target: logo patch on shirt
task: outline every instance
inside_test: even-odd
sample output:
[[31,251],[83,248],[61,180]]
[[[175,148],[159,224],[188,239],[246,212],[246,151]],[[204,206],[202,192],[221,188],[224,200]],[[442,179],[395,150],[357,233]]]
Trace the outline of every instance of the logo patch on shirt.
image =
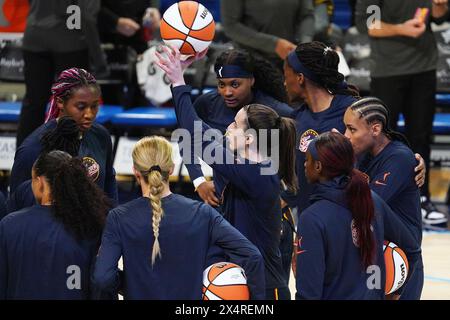
[[309,129],[303,133],[300,138],[299,149],[301,152],[305,153],[307,150],[310,142],[319,135],[316,131],[312,129]]
[[83,164],[85,167],[88,175],[94,182],[98,179],[100,171],[100,167],[98,163],[93,158],[89,157],[83,157],[83,161],[82,159]]
[[379,179],[375,181],[375,184],[378,185],[387,186],[387,179],[390,174],[391,174],[390,172],[386,172],[385,174],[384,172],[383,179],[381,180]]
[[302,250],[302,237],[300,236],[301,237],[297,238],[295,245],[295,249],[296,249],[295,251],[296,255],[306,252],[308,250]]

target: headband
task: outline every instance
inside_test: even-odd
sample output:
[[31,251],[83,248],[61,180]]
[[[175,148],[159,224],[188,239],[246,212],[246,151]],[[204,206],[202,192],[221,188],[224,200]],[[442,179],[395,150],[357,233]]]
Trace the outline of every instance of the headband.
[[313,159],[317,161],[319,160],[319,158],[316,145],[317,139],[315,138],[309,143],[307,151],[309,151]]
[[224,65],[217,68],[215,70],[217,78],[252,78],[255,76],[250,72],[248,72],[239,66],[237,65]]
[[314,82],[320,84],[321,82],[318,76],[303,65],[294,50],[288,55],[287,60],[288,63],[291,67],[297,73],[302,73],[305,77]]

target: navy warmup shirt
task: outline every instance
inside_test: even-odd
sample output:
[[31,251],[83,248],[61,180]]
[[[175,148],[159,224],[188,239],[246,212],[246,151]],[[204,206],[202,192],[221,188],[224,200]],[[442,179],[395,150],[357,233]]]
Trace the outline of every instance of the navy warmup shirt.
[[415,180],[415,174],[414,169],[417,165],[417,161],[411,149],[399,141],[391,141],[379,154],[374,157],[368,154],[359,162],[358,166],[360,170],[369,176],[371,189],[377,193],[406,224],[407,226],[416,237],[420,244],[422,240],[422,220],[420,202],[420,192]]
[[5,197],[2,191],[0,191],[0,221],[2,217],[6,215],[7,212],[6,201]]
[[[310,141],[317,137],[319,134],[330,131],[334,128],[343,134],[345,131],[345,126],[343,122],[343,117],[346,110],[357,99],[352,96],[348,95],[336,95],[333,99],[329,108],[321,112],[313,113],[306,104],[303,105],[292,114],[296,122],[297,137],[296,156],[296,170],[299,183],[299,187],[297,201],[297,206],[300,214],[310,204],[309,199],[312,192],[312,186],[307,182],[304,171],[305,154]],[[290,201],[286,197],[285,201]]]
[[375,218],[372,224],[376,246],[376,256],[373,263],[381,269],[381,277],[378,288],[369,288],[367,284],[369,277],[373,275],[373,270],[364,270],[359,249],[356,245],[355,232],[351,212],[348,208],[345,192],[348,177],[338,177],[333,180],[322,183],[316,184],[311,199],[311,205],[300,215],[298,223],[298,245],[296,285],[297,289],[296,299],[384,299],[385,269],[383,250],[383,243],[385,239],[394,242],[404,250],[412,267],[417,263],[420,252],[420,245],[412,235],[405,225],[379,196],[372,192],[375,209]]
[[[109,133],[101,124],[94,123],[92,127],[84,134],[80,147],[79,156],[83,158],[83,163],[87,166],[89,174],[103,191],[104,190],[108,197],[117,203],[118,197],[115,176],[115,172],[113,167],[112,148],[111,138]],[[42,147],[40,140],[44,133],[56,127],[56,119],[48,122],[42,125],[38,128],[26,139],[16,151],[11,175],[10,186],[10,192],[13,193],[20,184],[27,180],[31,179],[31,170],[35,161],[41,153]]]
[[99,239],[77,241],[74,236],[67,231],[63,224],[54,218],[49,206],[36,205],[17,212],[11,213],[0,221],[0,299],[88,299],[90,290],[90,273],[93,260],[97,252]]
[[[237,113],[241,108],[231,108],[227,106],[222,96],[215,89],[197,98],[193,104],[199,118],[206,123],[209,127],[220,130],[221,134],[225,134],[227,128],[234,120]],[[281,117],[291,117],[293,110],[289,105],[281,102],[259,90],[253,90],[253,100],[250,102],[260,104],[273,108]],[[203,175],[200,165],[196,164],[186,165],[192,182],[197,178],[202,177]],[[220,195],[223,188],[223,183],[220,181],[215,181],[216,187],[216,192]]]
[[10,212],[18,211],[24,208],[32,206],[37,204],[33,194],[31,184],[31,180],[27,180],[20,184],[15,190],[15,191],[10,193],[6,203],[6,207],[7,213],[12,213]]
[[234,228],[216,211],[212,207],[176,194],[171,194],[161,199],[164,214],[160,224],[159,235],[161,258],[157,257],[152,268],[151,257],[154,240],[152,225],[152,210],[148,198],[139,198],[114,209],[109,213],[93,275],[94,292],[116,293],[120,286],[117,262],[123,255],[124,269],[124,286],[123,290],[125,299],[202,299],[202,277],[204,269],[208,267],[205,263],[209,247],[214,244],[223,248],[232,261],[245,269],[252,299],[264,299],[264,267],[262,258],[258,250],[240,233]]
[[[273,289],[287,286],[283,273],[281,254],[279,249],[281,226],[280,189],[280,180],[277,174],[261,174],[263,168],[270,167],[270,162],[264,163],[250,163],[244,159],[235,159],[235,164],[225,164],[211,163],[210,166],[221,176],[229,181],[223,192],[223,213],[230,223],[234,226],[259,249],[264,259],[266,275],[266,289]],[[179,127],[187,129],[194,138],[194,121],[200,121],[192,105],[189,86],[177,86],[172,89]],[[233,153],[218,142],[202,141],[202,149],[208,148],[213,149],[212,154],[220,155],[224,159],[234,159]],[[210,128],[203,122],[203,133]]]

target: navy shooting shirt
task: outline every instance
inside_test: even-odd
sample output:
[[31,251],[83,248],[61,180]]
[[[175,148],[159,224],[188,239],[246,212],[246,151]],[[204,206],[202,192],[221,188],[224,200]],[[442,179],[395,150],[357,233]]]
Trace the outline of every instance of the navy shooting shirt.
[[98,247],[99,239],[87,240],[77,240],[60,221],[55,219],[49,206],[36,205],[10,214],[0,221],[0,299],[65,299],[69,300],[88,299],[90,295],[90,272]]
[[373,269],[364,269],[357,241],[358,234],[355,228],[351,212],[348,207],[346,192],[348,177],[338,177],[330,181],[316,184],[311,199],[311,205],[300,215],[298,223],[297,271],[296,282],[297,291],[295,299],[320,299],[347,300],[351,299],[362,300],[384,299],[385,269],[383,246],[384,239],[395,243],[405,251],[411,268],[414,268],[418,261],[420,253],[420,245],[403,222],[376,193],[372,191],[372,198],[374,203],[375,217],[371,224],[376,248],[372,266],[377,266],[381,273],[380,285],[371,287],[367,284],[370,277],[374,274]]
[[312,186],[307,182],[304,171],[304,164],[306,155],[306,151],[311,140],[312,140],[322,133],[330,131],[334,128],[343,134],[345,131],[345,126],[343,120],[344,114],[346,110],[352,103],[356,101],[356,98],[350,95],[335,95],[329,108],[321,112],[312,112],[305,103],[292,114],[296,122],[297,137],[296,154],[296,169],[299,185],[297,200],[297,206],[300,213],[310,205],[310,197],[312,193]]
[[255,246],[225,220],[218,212],[208,205],[176,194],[171,194],[161,199],[163,212],[159,228],[159,238],[161,258],[157,257],[154,265],[150,264],[154,238],[152,226],[152,211],[149,199],[142,197],[117,207],[109,213],[93,275],[93,292],[109,295],[116,293],[121,285],[117,265],[119,259],[123,255],[124,275],[123,291],[125,299],[179,299],[200,300],[202,296],[202,275],[206,266],[207,253],[210,246],[217,245],[225,251],[232,262],[239,265],[245,270],[252,299],[264,299],[264,265],[261,255]]
[[[83,136],[79,152],[79,156],[83,159],[83,162],[87,169],[89,175],[106,194],[111,199],[116,203],[118,199],[115,171],[113,167],[112,144],[110,134],[104,127],[95,122],[90,129]],[[25,181],[31,179],[31,170],[34,163],[42,151],[41,138],[48,130],[53,130],[56,126],[56,118],[42,125],[38,128],[28,137],[24,141],[16,151],[10,181],[10,193],[15,192],[16,188]]]
[[[210,141],[201,140],[202,151],[208,147],[212,149],[212,155],[220,155],[222,159],[231,159],[235,162],[226,164],[226,161],[209,163],[212,168],[229,182],[223,192],[223,213],[230,223],[235,227],[259,249],[264,259],[266,275],[266,288],[270,289],[287,286],[283,273],[281,254],[279,248],[281,225],[280,190],[280,180],[278,174],[262,174],[263,169],[271,166],[271,162],[263,163],[251,163],[245,159],[234,159],[234,154],[217,141]],[[197,115],[192,105],[189,86],[176,86],[172,90],[178,122],[180,127],[188,130],[194,138],[194,121],[201,121]],[[210,128],[207,124],[202,123],[202,133]]]

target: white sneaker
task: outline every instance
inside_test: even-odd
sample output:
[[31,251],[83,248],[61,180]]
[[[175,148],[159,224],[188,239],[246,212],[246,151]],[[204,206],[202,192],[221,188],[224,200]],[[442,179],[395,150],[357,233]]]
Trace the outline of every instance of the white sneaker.
[[435,206],[427,197],[423,196],[421,198],[421,204],[422,220],[424,224],[432,225],[443,224],[447,224],[448,220],[447,214],[442,212],[438,211]]

